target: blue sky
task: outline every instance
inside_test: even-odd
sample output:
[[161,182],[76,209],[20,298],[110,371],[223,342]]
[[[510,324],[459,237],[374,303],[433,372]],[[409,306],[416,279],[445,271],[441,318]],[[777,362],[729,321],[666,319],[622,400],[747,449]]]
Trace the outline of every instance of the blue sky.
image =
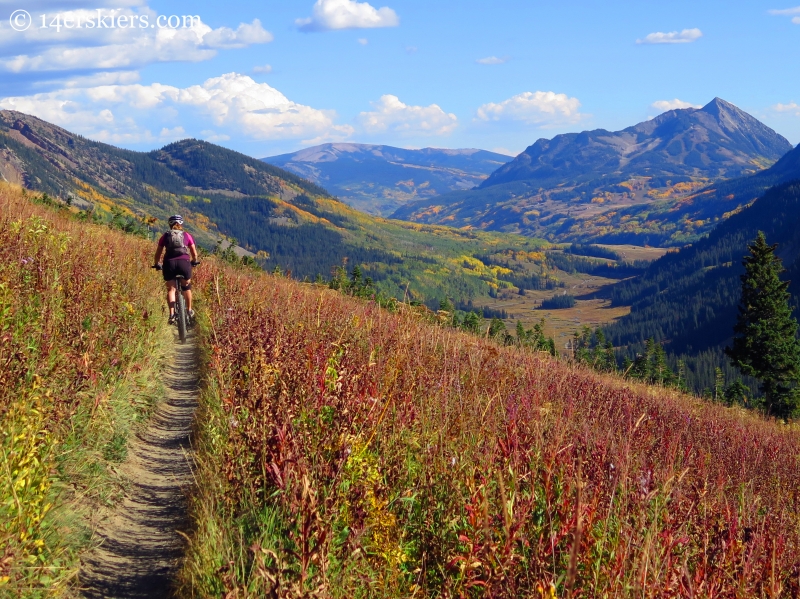
[[[0,106],[30,113],[92,138],[135,149],[151,149],[183,137],[204,138],[260,158],[328,141],[379,143],[408,147],[476,147],[516,154],[541,137],[593,128],[622,129],[672,107],[701,106],[718,95],[756,116],[797,145],[800,140],[800,79],[796,76],[800,41],[800,7],[792,2],[584,1],[369,0],[195,1],[135,0],[0,0]],[[170,30],[167,16],[199,15],[202,22]],[[89,27],[88,20],[124,17],[122,27]],[[27,10],[33,21],[26,31],[24,18],[9,19],[16,10]]]

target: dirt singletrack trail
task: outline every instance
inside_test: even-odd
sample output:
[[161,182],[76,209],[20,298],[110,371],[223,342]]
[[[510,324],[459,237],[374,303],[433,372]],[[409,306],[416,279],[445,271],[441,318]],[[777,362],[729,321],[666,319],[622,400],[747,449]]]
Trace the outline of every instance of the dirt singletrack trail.
[[80,586],[85,597],[92,599],[166,598],[171,595],[172,581],[184,550],[184,539],[179,532],[188,533],[186,490],[192,483],[192,454],[190,444],[190,431],[199,393],[199,359],[195,335],[191,330],[185,344],[179,344],[175,330],[175,344],[165,366],[164,379],[166,395],[142,430],[131,440],[127,458],[120,468],[122,476],[129,481],[123,501],[110,512],[96,531],[102,543],[83,558],[80,576]]

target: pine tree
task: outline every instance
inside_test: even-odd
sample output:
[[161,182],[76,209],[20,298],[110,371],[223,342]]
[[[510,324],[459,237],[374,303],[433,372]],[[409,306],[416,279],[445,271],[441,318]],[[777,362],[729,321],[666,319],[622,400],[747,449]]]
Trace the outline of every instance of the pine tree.
[[725,389],[725,379],[723,371],[720,367],[716,367],[715,370],[714,397],[714,401],[722,401]]
[[780,274],[784,271],[781,260],[775,254],[776,245],[768,245],[763,233],[759,231],[758,238],[748,247],[750,254],[744,258],[745,274],[741,276],[742,294],[732,347],[725,348],[726,353],[743,374],[760,379],[766,413],[781,418],[788,418],[798,411],[798,395],[797,384],[800,377],[800,343],[797,338],[798,323],[792,316],[789,301],[788,282],[781,281]]

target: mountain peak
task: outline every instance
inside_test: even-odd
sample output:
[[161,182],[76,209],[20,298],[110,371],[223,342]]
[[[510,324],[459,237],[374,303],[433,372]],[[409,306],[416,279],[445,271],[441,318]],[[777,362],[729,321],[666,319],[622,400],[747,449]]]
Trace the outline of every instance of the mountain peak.
[[718,97],[714,98],[700,110],[718,117],[724,114],[733,114],[740,118],[743,118],[749,120],[755,120],[752,116],[731,103],[724,100]]

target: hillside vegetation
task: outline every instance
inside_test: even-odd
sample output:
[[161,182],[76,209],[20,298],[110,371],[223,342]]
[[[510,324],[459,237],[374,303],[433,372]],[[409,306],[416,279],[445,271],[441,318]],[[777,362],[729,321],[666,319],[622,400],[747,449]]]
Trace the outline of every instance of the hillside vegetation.
[[731,341],[741,292],[742,261],[747,252],[747,245],[763,230],[769,242],[778,244],[777,253],[787,270],[783,280],[793,281],[790,289],[795,307],[800,304],[800,185],[797,181],[772,188],[748,208],[730,218],[696,244],[668,254],[651,264],[640,277],[622,282],[612,290],[612,302],[616,305],[631,305],[631,313],[605,328],[606,332],[616,347],[623,347],[631,355],[642,350],[645,340],[651,337],[660,342],[665,342],[667,351],[675,357],[685,359],[692,375],[691,385],[698,390],[713,385],[715,367],[723,367],[729,379],[735,375],[722,354],[722,348]]
[[78,222],[70,211],[34,203],[38,196],[26,195],[19,188],[0,183],[0,597],[53,597],[70,594],[77,570],[77,552],[92,543],[91,524],[98,509],[115,501],[121,495],[121,482],[114,467],[125,458],[128,435],[147,414],[160,392],[159,369],[167,332],[160,320],[161,286],[147,266],[153,248],[141,240],[98,226]]
[[633,385],[533,353],[434,325],[409,308],[392,315],[372,302],[353,299],[324,288],[212,266],[196,276],[203,295],[206,378],[198,430],[199,484],[193,510],[195,528],[180,581],[184,596],[213,597],[794,597],[799,593],[798,462],[800,440],[795,429],[658,388]]
[[457,302],[488,296],[491,291],[520,282],[547,278],[541,257],[519,261],[512,273],[475,261],[473,256],[507,252],[534,254],[545,245],[541,240],[491,233],[453,230],[449,228],[396,222],[364,214],[330,196],[324,189],[291,173],[239,153],[203,141],[186,139],[147,153],[129,151],[89,140],[28,115],[11,111],[0,111],[0,173],[3,177],[70,202],[101,221],[121,220],[146,235],[165,230],[168,215],[180,212],[200,244],[211,250],[220,237],[233,237],[268,270],[290,271],[296,279],[330,278],[333,270],[347,261],[348,269],[359,264],[380,290],[395,297],[434,302],[446,296]]

